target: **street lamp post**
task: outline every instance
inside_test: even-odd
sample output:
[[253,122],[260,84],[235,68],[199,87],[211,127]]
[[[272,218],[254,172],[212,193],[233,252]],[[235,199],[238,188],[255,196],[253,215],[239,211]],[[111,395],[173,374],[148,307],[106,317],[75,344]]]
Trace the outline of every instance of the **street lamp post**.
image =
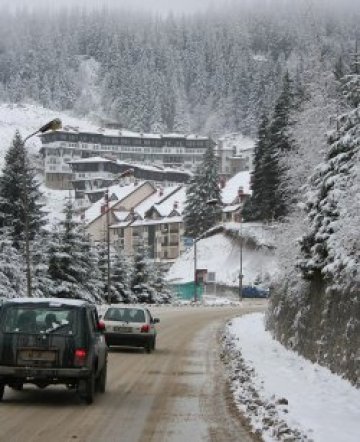
[[27,179],[26,168],[26,155],[25,144],[27,140],[36,135],[40,133],[44,133],[50,131],[50,130],[55,131],[62,127],[62,123],[60,119],[54,119],[47,123],[36,131],[27,136],[22,142],[23,152],[22,161],[23,159],[23,190],[24,194],[23,197],[24,201],[25,227],[25,251],[26,269],[27,291],[27,296],[30,297],[32,296],[32,286],[31,263],[30,238],[29,213],[28,215],[29,208],[29,204],[27,192],[27,184],[26,177]]
[[242,223],[241,214],[240,216],[240,260],[239,279],[239,300],[242,301],[243,287],[243,240],[242,227]]

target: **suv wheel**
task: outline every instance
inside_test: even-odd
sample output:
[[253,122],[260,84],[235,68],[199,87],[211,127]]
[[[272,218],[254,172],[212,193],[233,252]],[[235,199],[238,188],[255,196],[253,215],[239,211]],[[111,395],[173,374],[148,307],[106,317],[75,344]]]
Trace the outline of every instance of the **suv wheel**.
[[95,379],[94,372],[92,372],[90,376],[86,379],[80,381],[79,386],[79,395],[81,399],[85,400],[85,402],[89,405],[93,403],[94,399],[95,389]]
[[0,402],[3,398],[5,385],[2,383],[0,383]]
[[96,382],[96,390],[100,393],[105,393],[106,388],[107,370],[107,363],[105,363]]

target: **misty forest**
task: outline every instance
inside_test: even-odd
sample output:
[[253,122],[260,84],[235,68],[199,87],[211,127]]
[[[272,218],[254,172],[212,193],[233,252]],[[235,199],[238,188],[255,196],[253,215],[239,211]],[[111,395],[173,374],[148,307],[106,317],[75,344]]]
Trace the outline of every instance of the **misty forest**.
[[73,110],[79,115],[87,115],[91,112],[112,118],[131,130],[149,132],[173,131],[196,132],[215,135],[230,131],[239,131],[255,136],[260,115],[271,108],[281,88],[281,79],[288,70],[298,93],[310,92],[311,88],[326,88],[335,69],[345,69],[350,63],[350,54],[354,49],[356,18],[345,10],[333,12],[318,8],[304,1],[281,8],[257,8],[240,8],[234,13],[228,11],[198,14],[193,16],[159,18],[120,11],[63,9],[56,12],[20,9],[14,13],[3,10],[0,15],[0,100],[16,102],[26,99],[60,110]]

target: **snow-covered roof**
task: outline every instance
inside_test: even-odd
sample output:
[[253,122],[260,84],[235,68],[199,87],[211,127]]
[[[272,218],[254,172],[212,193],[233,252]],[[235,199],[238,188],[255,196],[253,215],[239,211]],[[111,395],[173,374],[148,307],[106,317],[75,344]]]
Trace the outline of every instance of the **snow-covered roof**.
[[[143,186],[143,185],[148,182],[144,181],[137,184],[133,183],[124,186],[116,185],[109,187],[109,197],[111,197],[114,193],[118,199],[115,202],[110,199],[109,204],[110,209],[113,207],[136,190]],[[96,202],[89,208],[85,211],[83,221],[87,224],[91,223],[101,215],[101,208],[105,203],[105,197],[103,197]]]
[[239,188],[242,188],[245,194],[251,194],[250,183],[251,175],[249,171],[243,171],[238,173],[231,178],[226,182],[225,186],[222,190],[221,196],[223,204],[233,204],[237,200]]
[[95,157],[90,157],[77,160],[68,161],[67,163],[70,164],[74,164],[101,163],[113,163],[116,161],[110,159],[99,156],[93,156]]
[[177,189],[172,186],[168,186],[157,190],[159,191],[155,192],[135,207],[134,209],[143,219],[144,217],[146,212],[154,205],[162,201],[167,198],[170,194],[176,190]]
[[129,221],[116,222],[118,223],[113,224],[110,226],[109,227],[110,229],[123,228],[129,226],[131,224],[131,220],[127,220]]
[[63,298],[44,298],[28,297],[25,297],[21,298],[15,298],[9,299],[9,302],[20,303],[47,303],[59,305],[80,306],[89,304],[88,303],[88,302],[84,300],[73,299]]
[[186,190],[185,186],[178,186],[175,191],[166,198],[165,198],[154,205],[155,208],[161,216],[165,217],[169,215],[174,209],[180,214],[182,214],[186,198]]
[[131,224],[132,227],[137,227],[141,226],[154,225],[165,224],[176,223],[180,223],[184,222],[182,216],[175,216],[173,217],[167,217],[159,219],[151,219],[137,220],[132,223]]
[[224,207],[222,211],[225,213],[229,213],[234,212],[239,210],[242,205],[240,204],[237,204],[233,205],[229,205]]
[[121,222],[126,220],[126,219],[130,213],[130,211],[122,210],[115,210],[114,209],[113,214],[117,221]]
[[154,139],[171,138],[181,138],[189,140],[208,140],[209,137],[197,135],[198,134],[171,133],[147,133],[135,132],[123,129],[119,130],[99,127],[94,129],[94,126],[90,126],[87,124],[82,124],[81,122],[77,125],[66,125],[58,132],[75,133],[73,134],[85,133],[90,135],[94,134],[112,137],[141,138],[150,138]]

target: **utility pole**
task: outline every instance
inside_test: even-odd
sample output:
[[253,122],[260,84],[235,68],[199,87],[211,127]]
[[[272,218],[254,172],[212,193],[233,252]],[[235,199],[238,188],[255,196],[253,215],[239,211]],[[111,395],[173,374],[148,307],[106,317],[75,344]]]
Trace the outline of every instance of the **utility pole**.
[[197,302],[197,238],[195,238],[194,243],[194,302]]
[[107,292],[108,304],[111,304],[111,263],[110,258],[111,260],[110,251],[110,220],[109,199],[109,190],[108,187],[105,194],[106,212],[106,234],[107,256]]
[[240,215],[240,258],[239,281],[239,301],[242,301],[243,283],[243,237],[242,226],[242,222],[241,213]]

